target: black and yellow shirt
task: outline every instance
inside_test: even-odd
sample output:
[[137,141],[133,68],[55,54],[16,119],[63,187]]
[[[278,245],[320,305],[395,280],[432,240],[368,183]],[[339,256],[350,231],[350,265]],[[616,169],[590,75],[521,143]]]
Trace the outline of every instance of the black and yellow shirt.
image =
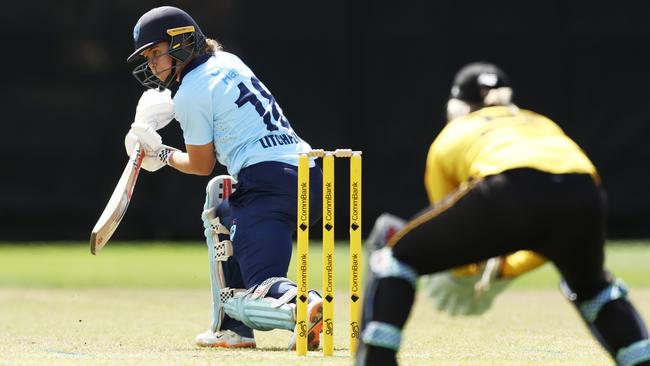
[[[532,168],[551,173],[586,173],[599,180],[596,169],[581,148],[564,133],[559,126],[549,119],[533,112],[512,107],[499,106],[484,108],[450,122],[441,132],[432,144],[428,153],[425,176],[425,184],[430,202],[434,205],[472,179],[480,178],[518,168]],[[546,262],[545,258],[531,251],[522,250],[503,257],[500,277],[516,277],[542,265]],[[475,275],[482,270],[480,264],[471,264],[454,269],[458,274]]]
[[450,122],[441,132],[432,144],[428,153],[425,176],[425,184],[431,204],[436,203],[471,179],[497,174],[510,169],[521,168],[532,168],[551,173],[586,173],[598,180],[596,169],[581,148],[564,133],[559,126],[549,119],[539,114],[512,106],[497,106],[484,108]]

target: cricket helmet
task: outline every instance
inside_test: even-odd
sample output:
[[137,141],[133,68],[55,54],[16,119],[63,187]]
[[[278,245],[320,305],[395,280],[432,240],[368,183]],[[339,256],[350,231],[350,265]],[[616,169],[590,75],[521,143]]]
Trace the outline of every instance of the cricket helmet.
[[469,103],[478,104],[485,104],[485,98],[490,90],[501,88],[511,88],[508,77],[500,68],[493,64],[485,62],[475,62],[467,65],[460,69],[455,76],[450,95],[450,98],[459,99]]
[[479,109],[487,106],[504,105],[510,105],[512,102],[512,89],[508,77],[500,68],[493,64],[485,62],[477,62],[468,64],[459,70],[455,76],[447,105],[447,116],[449,121]]
[[141,57],[142,52],[160,42],[166,41],[170,44],[167,53],[174,60],[171,72],[167,80],[159,80],[149,69],[146,60],[134,68],[133,74],[140,83],[149,88],[156,88],[163,89],[168,87],[176,77],[177,68],[184,65],[200,54],[205,44],[205,37],[195,20],[183,10],[170,6],[164,6],[151,9],[140,17],[133,30],[134,52],[127,58],[127,62],[131,62]]

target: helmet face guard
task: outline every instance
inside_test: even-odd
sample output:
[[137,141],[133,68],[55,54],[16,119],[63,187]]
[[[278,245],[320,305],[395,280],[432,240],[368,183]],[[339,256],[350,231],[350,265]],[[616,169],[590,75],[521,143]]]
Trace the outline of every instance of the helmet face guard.
[[144,86],[148,88],[155,88],[162,90],[169,88],[176,79],[179,69],[190,61],[199,54],[205,43],[205,39],[202,34],[198,33],[193,26],[186,26],[166,30],[166,33],[170,35],[170,42],[168,51],[158,57],[165,55],[169,55],[173,60],[172,67],[163,71],[171,71],[166,80],[160,80],[151,70],[148,65],[148,60],[145,60],[134,68],[132,72],[133,76]]
[[158,79],[148,67],[148,60],[138,63],[131,74],[145,87],[163,89],[167,88],[177,79],[180,69],[196,57],[201,54],[205,45],[205,37],[195,20],[183,10],[170,6],[163,6],[152,9],[141,16],[133,29],[134,51],[127,58],[128,63],[142,58],[142,53],[146,50],[161,42],[169,42],[169,48],[164,55],[168,55],[173,59],[172,66],[169,70],[169,76],[164,80]]

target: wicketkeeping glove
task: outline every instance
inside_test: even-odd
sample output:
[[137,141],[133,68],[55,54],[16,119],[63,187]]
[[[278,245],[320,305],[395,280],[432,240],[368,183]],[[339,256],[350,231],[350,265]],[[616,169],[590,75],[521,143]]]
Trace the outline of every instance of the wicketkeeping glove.
[[444,311],[453,316],[460,315],[480,315],[486,312],[491,306],[496,296],[504,290],[512,280],[510,279],[497,278],[495,264],[498,268],[498,258],[492,258],[485,266],[481,274],[473,275],[463,275],[450,270],[422,277],[424,280],[424,291],[434,299],[434,307],[440,311]]

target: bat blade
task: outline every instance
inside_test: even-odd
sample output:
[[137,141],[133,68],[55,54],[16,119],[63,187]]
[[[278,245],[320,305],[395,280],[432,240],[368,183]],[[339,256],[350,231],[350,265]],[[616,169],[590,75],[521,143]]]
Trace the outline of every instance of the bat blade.
[[144,149],[140,149],[140,144],[137,144],[129,159],[121,176],[103,212],[92,230],[90,240],[90,248],[91,254],[96,255],[108,241],[117,228],[128,208],[141,166],[143,160],[145,156]]

